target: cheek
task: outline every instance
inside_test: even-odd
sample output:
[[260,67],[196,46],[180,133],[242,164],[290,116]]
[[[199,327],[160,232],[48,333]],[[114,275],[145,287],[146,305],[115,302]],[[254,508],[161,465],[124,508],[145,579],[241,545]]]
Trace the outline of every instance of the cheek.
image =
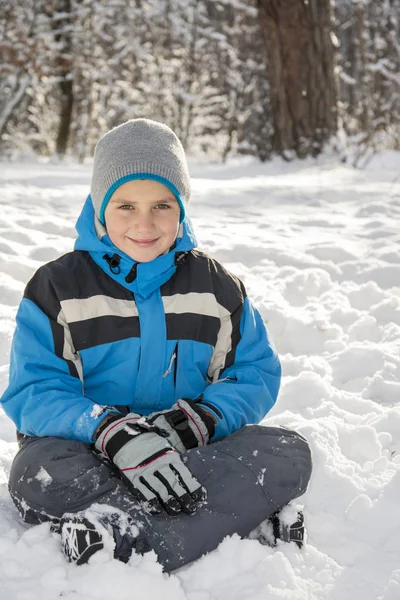
[[167,219],[165,219],[164,224],[165,229],[168,229],[169,232],[177,232],[179,228],[179,218],[180,214],[179,213],[177,214],[169,215]]
[[164,231],[168,236],[173,238],[175,239],[177,235],[179,227],[179,221],[177,220],[173,220],[166,224],[165,223]]
[[107,216],[106,213],[105,218],[106,229],[109,235],[112,234],[117,235],[123,232],[126,228],[126,219],[121,218],[121,216],[112,213]]

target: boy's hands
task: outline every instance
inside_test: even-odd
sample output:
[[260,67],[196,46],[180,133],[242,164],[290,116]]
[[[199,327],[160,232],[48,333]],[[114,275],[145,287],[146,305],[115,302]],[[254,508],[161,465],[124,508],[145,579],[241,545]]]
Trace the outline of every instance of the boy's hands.
[[167,440],[157,426],[151,424],[144,418],[132,412],[127,415],[120,417],[116,415],[106,421],[105,426],[100,428],[100,432],[95,442],[96,449],[113,462],[137,492],[156,510],[160,510],[161,504],[169,514],[174,515],[182,511],[191,514],[195,512],[199,502],[205,499],[206,491],[194,477],[183,463],[179,454]]
[[206,445],[214,434],[215,428],[215,421],[212,416],[194,401],[185,399],[179,399],[171,408],[167,410],[154,413],[146,417],[146,421],[152,425],[156,426],[161,430],[165,431],[169,442],[178,452],[183,453],[187,450],[197,447]]

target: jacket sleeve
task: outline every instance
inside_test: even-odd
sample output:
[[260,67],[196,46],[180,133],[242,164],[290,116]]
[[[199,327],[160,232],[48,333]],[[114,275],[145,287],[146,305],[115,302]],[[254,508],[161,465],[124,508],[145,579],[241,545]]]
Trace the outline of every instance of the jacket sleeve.
[[100,421],[109,412],[108,407],[99,406],[84,396],[81,377],[82,367],[79,355],[74,349],[68,325],[63,318],[62,307],[51,284],[51,278],[46,275],[46,266],[38,270],[27,286],[16,316],[16,328],[13,339],[10,356],[10,372],[9,385],[1,399],[2,407],[21,433],[32,436],[52,436],[92,443],[93,434]]
[[245,296],[242,307],[238,308],[231,316],[234,330],[236,318],[239,332],[237,346],[233,348],[234,356],[233,363],[220,372],[218,380],[208,386],[202,396],[200,403],[213,414],[217,421],[215,433],[212,439],[217,439],[230,434],[248,424],[259,423],[275,403],[279,391],[281,376],[281,368],[278,356],[271,343],[265,325],[261,316]]

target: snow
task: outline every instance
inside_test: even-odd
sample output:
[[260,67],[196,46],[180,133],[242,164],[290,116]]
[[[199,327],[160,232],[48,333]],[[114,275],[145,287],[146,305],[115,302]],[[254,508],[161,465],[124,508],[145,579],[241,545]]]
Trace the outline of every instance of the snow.
[[[13,425],[0,409],[0,596],[2,600],[52,600],[57,597],[76,600],[142,598],[172,600],[394,600],[400,599],[400,274],[400,153],[392,152],[373,157],[365,171],[356,170],[327,158],[286,163],[277,159],[263,166],[251,159],[232,160],[228,165],[191,163],[194,190],[191,212],[200,245],[243,279],[251,297],[263,315],[282,360],[284,377],[280,398],[263,423],[294,427],[309,440],[313,453],[314,469],[308,492],[303,498],[308,535],[307,546],[301,551],[285,543],[274,549],[236,536],[224,540],[217,550],[170,576],[163,574],[154,554],[132,558],[128,566],[113,560],[101,551],[89,565],[78,567],[66,563],[59,549],[60,540],[45,523],[33,528],[21,522],[7,492],[7,476],[17,448]],[[9,352],[16,310],[27,281],[39,265],[72,249],[75,221],[88,191],[91,165],[31,163],[0,164],[2,179],[0,237],[0,393],[7,384]],[[49,482],[45,472],[36,474],[43,486]]]
[[42,489],[44,489],[52,482],[52,478],[48,472],[43,468],[45,467],[41,467],[35,477],[37,480],[41,482]]

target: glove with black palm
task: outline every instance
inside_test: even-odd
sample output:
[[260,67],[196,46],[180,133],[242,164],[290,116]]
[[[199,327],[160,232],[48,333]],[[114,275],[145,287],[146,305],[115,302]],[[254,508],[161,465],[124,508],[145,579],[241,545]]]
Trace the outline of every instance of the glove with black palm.
[[100,427],[95,443],[96,449],[117,466],[124,478],[134,489],[144,501],[148,502],[149,508],[158,511],[163,507],[170,514],[176,514],[182,511],[191,515],[196,511],[198,503],[204,500],[206,496],[206,491],[183,463],[179,454],[176,450],[167,440],[164,433],[155,425],[149,423],[145,418],[133,413],[123,416],[109,417],[106,421],[104,427]]
[[156,426],[166,434],[168,441],[178,452],[183,453],[190,449],[201,446],[205,446],[213,436],[215,431],[215,422],[212,416],[201,407],[198,402],[186,399],[180,399],[168,410],[153,413],[145,418],[149,424]]

